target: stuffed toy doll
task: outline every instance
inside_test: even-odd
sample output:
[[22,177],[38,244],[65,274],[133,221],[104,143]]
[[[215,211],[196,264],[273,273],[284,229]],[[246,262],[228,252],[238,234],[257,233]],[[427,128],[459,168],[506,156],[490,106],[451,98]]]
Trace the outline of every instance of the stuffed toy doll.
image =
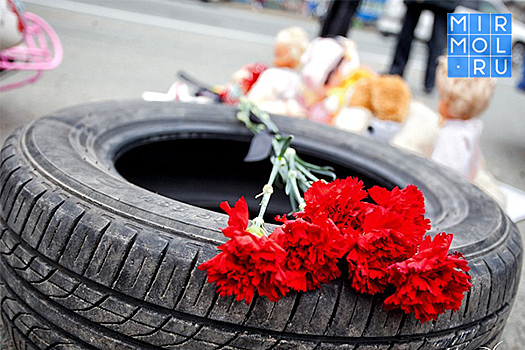
[[289,27],[279,31],[275,39],[274,46],[274,67],[279,68],[289,68],[295,70],[299,70],[301,65],[301,57],[307,48],[310,40],[308,35],[303,28],[294,26],[295,27]]
[[[317,38],[311,42],[301,59],[303,66],[301,70],[301,75],[304,85],[304,96],[305,104],[308,110],[308,118],[313,121],[332,124],[332,118],[338,112],[341,107],[338,102],[345,100],[340,95],[335,98],[330,98],[330,94],[345,93],[357,80],[355,77],[351,78],[352,73],[360,66],[360,62],[355,43],[352,41],[343,37],[335,38]],[[344,86],[346,88],[336,90]]]
[[484,123],[478,117],[487,107],[492,97],[495,87],[495,80],[488,78],[448,78],[446,58],[440,57],[437,71],[436,84],[439,95],[438,108],[439,116],[427,107],[422,104],[415,102],[410,103],[407,118],[401,130],[389,141],[392,145],[433,160],[441,165],[450,169],[477,185],[504,207],[506,202],[506,198],[496,180],[484,168],[484,162],[480,146],[480,139]]
[[480,146],[480,139],[483,127],[483,123],[479,116],[487,107],[493,95],[496,82],[491,78],[447,78],[447,61],[445,57],[440,57],[436,77],[436,84],[439,95],[438,110],[444,120],[430,158],[440,164],[453,170],[473,182],[490,195],[501,205],[505,206],[505,197],[496,181],[484,168],[484,162]]
[[256,104],[260,109],[269,113],[285,115],[302,118],[306,117],[306,111],[303,100],[303,84],[298,71],[301,65],[301,57],[308,46],[309,40],[307,33],[301,27],[290,27],[282,30],[276,36],[274,47],[274,68],[270,68],[263,72],[251,90],[247,93],[247,98]]

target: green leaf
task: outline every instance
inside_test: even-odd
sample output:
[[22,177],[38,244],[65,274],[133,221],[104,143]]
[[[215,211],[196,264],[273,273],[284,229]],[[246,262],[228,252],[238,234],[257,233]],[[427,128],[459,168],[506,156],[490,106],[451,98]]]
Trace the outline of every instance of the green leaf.
[[288,135],[280,140],[278,139],[279,140],[281,145],[279,157],[283,157],[285,153],[293,139],[293,137],[292,135]]

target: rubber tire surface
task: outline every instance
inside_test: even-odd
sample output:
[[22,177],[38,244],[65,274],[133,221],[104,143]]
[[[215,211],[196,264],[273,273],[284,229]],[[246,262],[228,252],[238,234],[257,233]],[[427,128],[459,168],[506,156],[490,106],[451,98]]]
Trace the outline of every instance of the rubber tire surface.
[[424,192],[434,232],[453,232],[455,236],[452,249],[462,252],[470,262],[473,286],[459,312],[442,314],[437,321],[423,324],[401,312],[385,312],[381,296],[372,297],[355,293],[344,280],[338,280],[314,292],[290,294],[275,304],[256,296],[251,305],[216,296],[214,285],[205,282],[206,274],[195,267],[217,254],[216,247],[225,241],[219,229],[227,224],[225,215],[173,200],[131,184],[116,172],[113,162],[125,151],[139,145],[169,139],[200,138],[229,138],[249,141],[250,134],[235,118],[235,110],[226,106],[138,102],[106,102],[70,108],[39,119],[9,137],[1,149],[1,181],[0,282],[2,318],[18,349],[319,349],[477,349],[481,346],[494,346],[499,339],[516,294],[522,257],[522,244],[516,228],[498,206],[476,187],[424,160],[383,145],[328,127],[290,118],[274,116],[281,132],[295,135],[294,147],[301,152],[348,167],[389,186],[415,184]]

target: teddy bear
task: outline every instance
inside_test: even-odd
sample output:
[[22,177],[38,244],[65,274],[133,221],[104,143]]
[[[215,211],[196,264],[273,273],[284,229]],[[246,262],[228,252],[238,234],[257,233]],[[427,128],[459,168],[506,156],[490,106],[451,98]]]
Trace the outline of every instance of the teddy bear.
[[[388,143],[406,149],[423,156],[428,156],[439,129],[439,116],[424,104],[413,99],[409,87],[401,77],[394,75],[382,75],[372,74],[357,81],[345,107],[334,117],[334,125],[339,128],[369,137],[381,142]],[[424,131],[424,138],[417,130]]]
[[361,79],[356,83],[354,92],[352,95],[348,104],[351,107],[362,107],[368,109],[376,117],[382,120],[387,120],[400,123],[404,122],[407,115],[409,103],[413,97],[407,84],[400,76],[394,75],[378,75],[367,78]]

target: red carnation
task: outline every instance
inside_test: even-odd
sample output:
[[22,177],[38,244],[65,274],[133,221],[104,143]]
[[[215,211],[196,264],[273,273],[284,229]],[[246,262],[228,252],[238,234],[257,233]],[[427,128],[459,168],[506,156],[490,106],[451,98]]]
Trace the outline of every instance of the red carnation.
[[388,284],[388,267],[392,264],[403,261],[413,256],[417,249],[417,243],[410,239],[406,233],[412,225],[397,214],[389,211],[379,206],[374,206],[366,215],[360,230],[345,230],[349,246],[349,251],[347,258],[349,265],[349,279],[356,290],[363,293],[373,294],[384,292]]
[[420,236],[419,240],[421,240],[423,236],[430,228],[430,220],[424,218],[425,210],[425,206],[424,197],[421,191],[414,185],[409,185],[403,189],[396,187],[390,191],[384,188],[375,186],[368,190],[370,197],[379,205],[390,211],[397,213],[414,224],[414,236]]
[[337,179],[329,183],[322,181],[314,182],[304,195],[306,206],[303,212],[296,215],[309,221],[325,212],[341,231],[346,228],[358,228],[363,220],[363,216],[369,205],[361,201],[368,196],[363,187],[363,182],[355,178],[349,177],[345,179]]
[[285,267],[289,272],[289,286],[293,289],[299,291],[313,290],[319,287],[321,283],[327,283],[340,276],[341,273],[337,265],[338,261],[346,252],[346,246],[345,241],[339,230],[332,221],[326,217],[319,216],[315,218],[310,222],[302,219],[290,220],[283,220],[284,224],[276,229],[272,235],[282,248],[286,249],[287,255],[285,262]]
[[251,234],[246,231],[249,221],[249,213],[247,204],[243,196],[235,204],[233,209],[226,200],[220,204],[220,208],[224,210],[229,216],[228,222],[228,226],[222,230],[223,234],[227,237],[232,238],[236,236]]
[[222,230],[225,236],[230,237],[229,241],[218,247],[222,252],[200,265],[198,269],[207,271],[208,282],[217,284],[217,292],[222,296],[237,295],[236,300],[245,300],[248,304],[252,301],[255,290],[260,294],[275,302],[288,291],[286,275],[282,268],[287,253],[273,240],[264,235],[260,237],[247,231],[249,219],[248,208],[243,197],[235,205],[232,209],[226,201],[220,205],[229,215],[228,227]]
[[396,288],[396,292],[385,300],[385,306],[388,311],[399,307],[406,313],[414,312],[416,318],[423,323],[432,319],[436,320],[438,315],[449,309],[456,311],[460,308],[464,292],[471,288],[470,277],[467,273],[470,269],[467,262],[460,253],[447,254],[453,238],[452,234],[440,233],[432,240],[428,235],[422,242],[418,252],[414,257],[402,262],[394,264],[389,268],[390,275],[389,280]]

